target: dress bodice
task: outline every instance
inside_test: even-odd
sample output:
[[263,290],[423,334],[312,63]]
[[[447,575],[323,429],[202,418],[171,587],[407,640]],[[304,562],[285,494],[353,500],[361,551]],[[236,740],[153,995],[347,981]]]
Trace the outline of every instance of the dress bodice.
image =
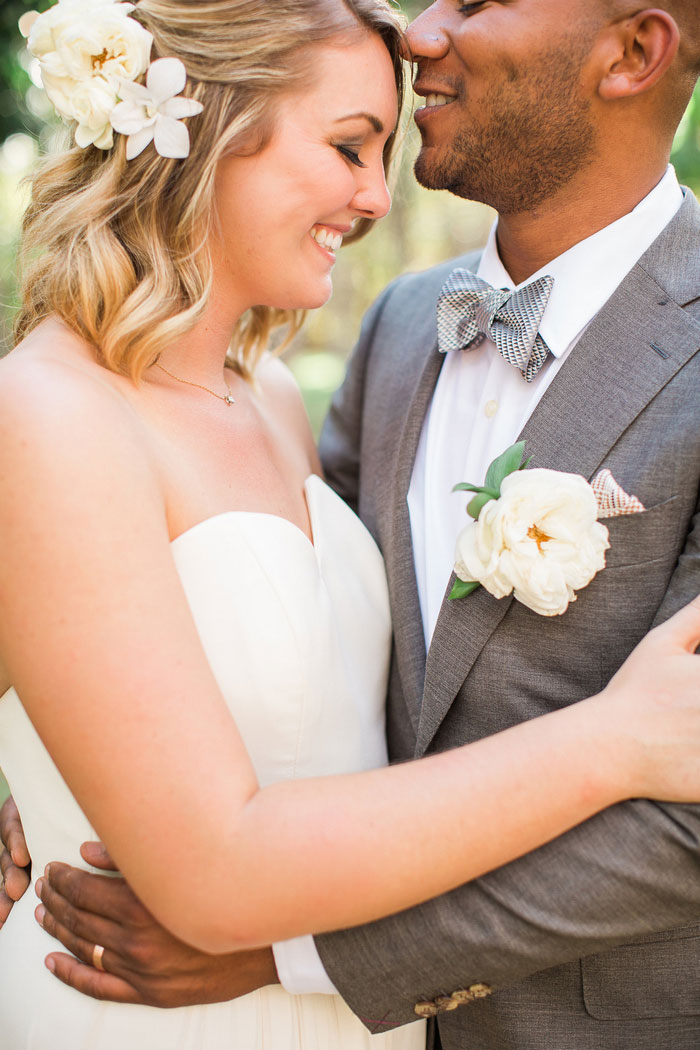
[[[290,521],[265,513],[227,512],[202,521],[176,539],[170,548],[203,646],[219,686],[247,746],[261,785],[288,778],[357,771],[385,764],[384,705],[390,646],[389,602],[382,558],[373,540],[349,508],[315,475],[304,484],[314,544]],[[422,1023],[373,1038],[338,996],[316,995],[290,996],[279,986],[267,987],[231,1002],[164,1010],[94,1001],[55,980],[42,963],[47,953],[61,947],[34,921],[35,896],[27,892],[0,931],[0,1039],[4,1050],[153,1050],[331,1050],[422,1050],[425,1041]],[[95,835],[26,715],[18,695],[12,689],[0,699],[0,762],[19,806],[36,872],[54,859],[82,866],[78,846]],[[188,776],[186,752],[182,757],[183,776]]]
[[[305,488],[314,543],[293,523],[268,513],[230,511],[211,517],[190,528],[171,543],[172,554],[204,648],[218,684],[243,737],[261,785],[284,779],[356,771],[385,765],[384,704],[390,637],[388,597],[382,559],[373,541],[358,519],[317,475],[308,477]],[[22,813],[30,851],[39,870],[51,859],[77,864],[79,843],[95,835],[25,714],[18,695],[11,689],[0,701],[0,762]]]

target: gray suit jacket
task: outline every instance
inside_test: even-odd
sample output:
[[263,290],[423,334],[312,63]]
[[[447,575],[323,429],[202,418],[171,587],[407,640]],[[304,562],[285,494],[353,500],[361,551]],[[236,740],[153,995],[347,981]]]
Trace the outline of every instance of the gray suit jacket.
[[[358,510],[387,559],[395,639],[388,706],[388,737],[393,761],[445,750],[598,692],[645,633],[700,591],[700,206],[688,191],[681,210],[597,315],[545,394],[522,434],[535,465],[594,476],[604,465],[648,510],[608,521],[611,544],[606,567],[561,618],[543,618],[511,599],[496,600],[483,589],[459,602],[445,602],[426,657],[413,565],[407,495],[418,439],[443,360],[436,350],[435,304],[440,288],[455,264],[475,267],[471,256],[393,282],[371,310],[321,438],[322,456],[330,482]],[[343,996],[373,1032],[412,1021],[417,1000],[436,1000],[481,981],[495,993],[437,1017],[444,1050],[612,1050],[698,1050],[700,1036],[700,807],[636,801],[616,806],[527,857],[427,904],[363,927],[316,938],[324,964]]]

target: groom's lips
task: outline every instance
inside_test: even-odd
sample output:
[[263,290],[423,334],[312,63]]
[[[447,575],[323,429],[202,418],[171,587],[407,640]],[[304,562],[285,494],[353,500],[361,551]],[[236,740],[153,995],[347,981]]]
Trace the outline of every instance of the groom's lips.
[[418,80],[413,87],[414,93],[427,99],[430,96],[441,96],[449,100],[449,102],[429,106],[425,104],[414,111],[414,118],[418,123],[429,118],[436,113],[444,109],[456,100],[457,96],[454,92],[454,89],[448,88],[442,85],[432,83],[422,80]]

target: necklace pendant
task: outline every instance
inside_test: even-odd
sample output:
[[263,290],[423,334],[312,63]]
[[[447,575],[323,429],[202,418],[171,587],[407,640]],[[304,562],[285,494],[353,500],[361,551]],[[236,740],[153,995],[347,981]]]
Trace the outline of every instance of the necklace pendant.
[[224,399],[227,405],[233,405],[236,403],[234,398],[229,394],[227,395],[226,395]]

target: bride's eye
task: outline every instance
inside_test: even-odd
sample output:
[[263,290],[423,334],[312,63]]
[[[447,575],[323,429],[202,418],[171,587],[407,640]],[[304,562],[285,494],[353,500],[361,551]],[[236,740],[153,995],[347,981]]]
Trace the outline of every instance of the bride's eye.
[[468,15],[476,13],[477,11],[485,6],[487,0],[476,0],[476,2],[468,3],[461,3],[458,8],[459,13]]
[[352,147],[344,145],[336,144],[335,147],[338,152],[354,165],[363,168],[367,166],[361,160],[357,151]]

